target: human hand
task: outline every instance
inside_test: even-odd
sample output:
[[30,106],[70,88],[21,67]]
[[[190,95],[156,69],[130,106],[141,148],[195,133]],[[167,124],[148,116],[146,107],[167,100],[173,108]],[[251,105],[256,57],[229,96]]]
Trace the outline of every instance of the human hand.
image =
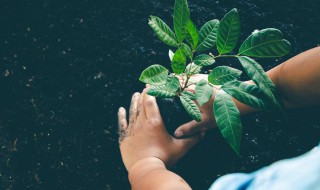
[[129,171],[132,166],[139,161],[148,158],[157,158],[163,161],[166,166],[171,166],[175,163],[194,145],[198,142],[203,135],[201,134],[188,138],[180,139],[176,139],[168,134],[163,123],[155,98],[146,94],[146,89],[141,93],[143,94],[135,93],[133,96],[131,101],[129,121],[129,126],[126,119],[126,111],[124,108],[120,108],[118,113],[119,137],[120,148],[123,161],[126,168]]
[[[209,129],[213,128],[217,125],[215,119],[213,111],[213,107],[214,97],[213,95],[210,100],[202,106],[201,107],[197,104],[199,108],[202,115],[202,121],[198,122],[194,120],[184,124],[178,127],[175,132],[175,137],[179,138],[196,134],[200,132],[203,132]],[[191,84],[199,82],[201,80],[206,80],[208,79],[208,75],[204,74],[198,74],[191,76],[191,77],[189,81]],[[194,93],[195,91],[195,85],[190,85],[186,90],[190,91]],[[180,78],[180,82],[183,83],[186,81]]]

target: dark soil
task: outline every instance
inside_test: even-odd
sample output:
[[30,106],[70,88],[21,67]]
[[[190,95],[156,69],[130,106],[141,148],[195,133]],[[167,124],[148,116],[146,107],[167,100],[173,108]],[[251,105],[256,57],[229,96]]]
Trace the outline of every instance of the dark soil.
[[[127,178],[127,173],[122,163],[118,147],[116,114],[119,106],[128,107],[132,94],[136,91],[141,91],[144,85],[138,81],[138,77],[143,69],[152,64],[163,64],[169,67],[168,47],[157,40],[147,25],[148,15],[156,15],[162,18],[172,27],[172,13],[173,1],[139,0],[135,1],[121,0],[114,1],[106,0],[85,0],[69,1],[51,0],[31,1],[1,0],[0,5],[0,164],[0,189],[100,189],[125,190],[130,188]],[[320,138],[320,128],[319,107],[289,111],[286,118],[278,114],[257,113],[243,117],[244,127],[244,135],[240,157],[236,157],[216,130],[209,132],[204,140],[185,157],[174,169],[190,183],[194,189],[207,189],[216,178],[227,173],[236,172],[250,172],[280,159],[291,157],[304,153],[317,144]],[[318,0],[243,0],[239,1],[227,0],[216,1],[200,0],[190,0],[191,15],[198,28],[210,19],[221,18],[230,8],[237,7],[240,13],[242,24],[241,42],[255,29],[274,27],[283,31],[285,37],[292,43],[293,49],[289,56],[279,59],[258,60],[266,70],[301,52],[319,45],[320,17]],[[238,63],[234,60],[223,59],[217,62],[238,67]]]

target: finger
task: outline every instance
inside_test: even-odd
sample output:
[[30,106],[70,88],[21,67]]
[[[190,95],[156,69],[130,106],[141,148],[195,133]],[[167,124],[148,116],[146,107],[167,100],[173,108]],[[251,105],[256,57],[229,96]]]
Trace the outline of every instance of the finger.
[[203,123],[202,123],[194,120],[189,122],[185,124],[184,124],[177,128],[174,134],[176,138],[179,138],[193,135],[198,133],[202,131],[203,131]]
[[158,106],[156,102],[156,101],[155,97],[151,96],[147,94],[145,94],[144,97],[144,103],[143,101],[144,105],[147,119],[148,118],[161,118]]
[[118,128],[119,138],[119,142],[121,142],[125,137],[127,133],[127,129],[128,127],[126,117],[126,110],[122,107],[120,107],[118,113]]
[[137,117],[145,117],[145,111],[143,103],[144,95],[145,95],[147,91],[146,87],[142,92],[139,97],[137,108]]
[[135,123],[137,116],[138,112],[137,110],[138,102],[140,94],[141,93],[137,93],[137,92],[132,96],[130,108],[129,114],[130,112],[129,121],[129,126],[131,126]]
[[146,84],[145,87],[148,88],[150,87],[150,84]]

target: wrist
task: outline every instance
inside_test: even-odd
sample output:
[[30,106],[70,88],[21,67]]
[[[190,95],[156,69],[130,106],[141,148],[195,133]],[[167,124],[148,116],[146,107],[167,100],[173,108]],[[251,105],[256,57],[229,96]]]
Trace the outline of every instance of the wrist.
[[143,178],[148,172],[156,170],[166,170],[166,167],[164,163],[161,159],[154,157],[147,157],[149,158],[145,158],[138,161],[134,164],[132,165],[128,171],[129,175],[129,180],[132,186],[134,184],[140,183],[139,180],[142,180],[143,182]]

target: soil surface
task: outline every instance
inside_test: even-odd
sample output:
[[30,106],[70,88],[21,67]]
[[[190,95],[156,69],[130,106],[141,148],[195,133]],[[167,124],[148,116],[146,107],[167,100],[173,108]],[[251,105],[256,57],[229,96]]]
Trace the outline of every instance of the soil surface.
[[[122,163],[118,147],[116,114],[119,106],[128,107],[131,96],[135,91],[141,91],[143,87],[138,78],[142,70],[152,64],[163,64],[169,67],[168,48],[157,39],[147,24],[149,15],[157,15],[172,26],[173,1],[138,0],[134,1],[122,0],[113,1],[107,0],[86,0],[68,1],[52,0],[30,1],[4,0],[0,2],[0,165],[0,189],[70,189],[125,190],[130,188],[127,178],[127,173]],[[210,131],[204,140],[173,168],[179,174],[187,180],[194,189],[207,189],[216,178],[227,173],[236,172],[250,172],[280,159],[292,157],[306,152],[320,141],[320,116],[319,107],[287,111],[286,117],[276,113],[258,113],[243,117],[244,135],[240,157],[236,157],[222,139],[217,129]],[[239,1],[231,0],[210,1],[206,0],[190,0],[191,17],[199,28],[207,21],[216,18],[221,19],[225,13],[235,7],[239,10],[242,23],[241,42],[254,30],[272,27],[280,29],[293,46],[292,52],[284,58],[258,60],[266,70],[271,68],[299,53],[319,45],[320,17],[318,0],[243,0]],[[222,59],[215,65],[224,64],[239,68],[239,63],[234,60]]]

